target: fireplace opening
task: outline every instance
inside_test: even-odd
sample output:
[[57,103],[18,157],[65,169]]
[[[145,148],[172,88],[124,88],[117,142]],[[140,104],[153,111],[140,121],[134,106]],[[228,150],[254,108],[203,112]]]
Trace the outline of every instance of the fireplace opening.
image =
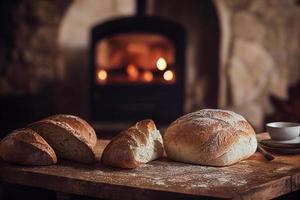
[[91,34],[90,69],[90,81],[91,119],[97,122],[129,122],[139,120],[145,118],[150,118],[160,123],[168,123],[183,114],[184,105],[185,49],[185,40],[186,38],[184,28],[179,24],[161,17],[140,15],[135,16],[120,18],[108,21],[95,26],[92,30]]
[[174,68],[175,61],[174,58],[175,51],[173,43],[166,37],[152,33],[125,33],[123,34],[113,35],[101,40],[96,44],[95,61],[96,65],[95,82],[101,85],[112,84],[174,84],[176,81],[176,72]]

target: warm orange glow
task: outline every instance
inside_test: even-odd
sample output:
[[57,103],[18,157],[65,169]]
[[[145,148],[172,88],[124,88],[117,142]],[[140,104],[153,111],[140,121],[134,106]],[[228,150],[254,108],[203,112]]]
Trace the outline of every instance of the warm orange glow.
[[153,76],[152,72],[147,71],[143,73],[143,79],[147,82],[151,82],[153,80]]
[[101,81],[103,81],[107,79],[107,72],[104,70],[99,70],[97,74],[98,79]]
[[132,65],[128,65],[127,69],[127,73],[130,79],[134,80],[138,79],[139,75],[139,71],[138,70],[135,66],[131,64]]
[[164,72],[163,77],[166,81],[170,81],[173,80],[174,76],[174,73],[170,70],[166,70],[168,71]]
[[166,69],[167,67],[167,63],[165,59],[163,58],[159,58],[156,63],[157,68],[162,71]]

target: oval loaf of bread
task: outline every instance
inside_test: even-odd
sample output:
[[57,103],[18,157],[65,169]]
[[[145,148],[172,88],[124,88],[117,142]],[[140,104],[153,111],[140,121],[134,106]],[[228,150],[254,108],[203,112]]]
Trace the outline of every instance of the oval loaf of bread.
[[18,129],[14,131],[8,135],[1,141],[0,146],[0,154],[3,160],[14,163],[18,164],[27,165],[49,165],[57,163],[57,158],[55,152],[45,140],[37,133],[30,129],[22,128],[24,129]]
[[27,126],[32,129],[38,133],[52,146],[56,153],[59,158],[85,163],[91,163],[95,161],[95,153],[94,149],[97,141],[97,137],[95,132],[93,128],[84,120],[78,117],[71,115],[67,115],[62,114],[58,115],[55,115],[34,123]]
[[188,114],[181,117],[175,121],[169,126],[164,135],[164,145],[168,158],[178,161],[196,164],[216,166],[227,166],[249,157],[256,151],[257,146],[257,142],[254,130],[251,126],[242,116],[230,111],[210,109],[205,109]]
[[149,120],[143,120],[137,123],[132,127],[122,132],[114,138],[111,141],[106,147],[103,152],[101,159],[104,164],[115,167],[126,168],[135,168],[142,164],[156,159],[162,156],[164,151],[163,146],[162,136],[157,129],[153,121],[148,119]]

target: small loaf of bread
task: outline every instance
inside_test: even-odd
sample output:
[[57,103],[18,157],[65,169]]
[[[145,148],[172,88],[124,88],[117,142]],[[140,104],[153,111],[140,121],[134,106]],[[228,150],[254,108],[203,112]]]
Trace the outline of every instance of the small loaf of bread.
[[67,115],[61,114],[59,115],[55,115],[31,124],[27,126],[32,129],[41,135],[53,148],[59,158],[85,163],[91,163],[95,161],[95,153],[94,149],[97,141],[97,137],[95,132],[93,128],[84,120],[78,117],[71,115]]
[[49,165],[57,163],[57,158],[55,152],[45,140],[38,134],[30,129],[22,128],[24,129],[18,129],[14,131],[8,135],[1,141],[0,146],[0,154],[3,160],[14,163],[18,164],[27,165]]
[[126,168],[135,168],[142,164],[156,159],[162,156],[164,151],[163,146],[162,136],[157,129],[153,121],[148,119],[149,120],[143,120],[137,123],[132,127],[122,132],[114,138],[111,141],[106,147],[103,152],[101,159],[103,164],[115,167]]
[[230,111],[210,109],[206,109],[188,114],[181,117],[175,121],[169,126],[164,135],[164,145],[168,158],[178,161],[196,164],[216,166],[227,166],[249,157],[256,151],[257,146],[257,142],[254,131],[250,124],[241,116],[235,113]]

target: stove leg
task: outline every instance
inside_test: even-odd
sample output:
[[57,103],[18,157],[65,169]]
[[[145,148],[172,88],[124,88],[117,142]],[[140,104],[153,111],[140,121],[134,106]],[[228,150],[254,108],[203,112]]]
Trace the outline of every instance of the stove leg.
[[71,200],[71,195],[67,193],[60,192],[56,192],[56,200]]

